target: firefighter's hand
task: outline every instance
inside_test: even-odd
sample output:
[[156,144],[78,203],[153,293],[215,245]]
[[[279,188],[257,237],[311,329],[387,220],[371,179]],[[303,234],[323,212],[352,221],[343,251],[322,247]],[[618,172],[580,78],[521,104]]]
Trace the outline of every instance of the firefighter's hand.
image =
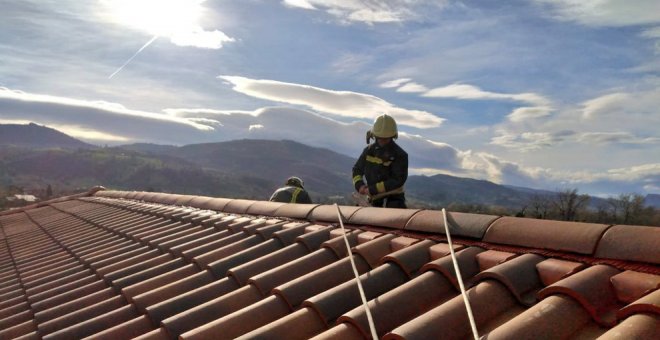
[[369,190],[367,185],[363,185],[359,188],[358,192],[362,195],[369,195]]

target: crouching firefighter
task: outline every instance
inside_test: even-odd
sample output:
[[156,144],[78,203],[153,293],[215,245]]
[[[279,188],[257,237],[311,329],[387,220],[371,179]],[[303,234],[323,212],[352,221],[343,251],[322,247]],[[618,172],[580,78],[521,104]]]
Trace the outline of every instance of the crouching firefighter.
[[[360,195],[367,195],[372,206],[377,207],[406,208],[404,189],[404,185],[408,175],[408,154],[393,141],[398,137],[396,121],[386,113],[376,118],[371,130],[367,131],[366,141],[368,145],[363,151],[352,169],[354,188]],[[371,139],[376,139],[372,144]]]
[[312,203],[310,196],[304,188],[303,180],[298,177],[293,176],[288,178],[285,183],[285,186],[278,189],[273,193],[269,200],[271,201],[289,203]]

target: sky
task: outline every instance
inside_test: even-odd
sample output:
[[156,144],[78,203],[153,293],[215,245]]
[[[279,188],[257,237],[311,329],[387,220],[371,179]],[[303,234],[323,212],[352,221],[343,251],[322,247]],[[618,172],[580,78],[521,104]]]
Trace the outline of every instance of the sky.
[[656,0],[530,0],[526,1],[374,0],[3,0],[0,16],[0,124],[35,123],[51,127],[96,145],[119,145],[139,142],[180,145],[243,139],[287,139],[357,157],[365,145],[365,134],[377,116],[386,113],[396,118],[399,130],[398,144],[409,153],[410,174],[425,175],[443,174],[489,180],[501,184],[551,190],[577,189],[581,193],[603,196],[625,193],[660,194],[660,3]]

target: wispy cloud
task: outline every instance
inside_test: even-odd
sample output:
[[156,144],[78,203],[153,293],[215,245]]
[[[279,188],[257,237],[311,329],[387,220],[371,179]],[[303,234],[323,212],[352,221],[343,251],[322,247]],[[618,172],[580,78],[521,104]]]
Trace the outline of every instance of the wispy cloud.
[[580,0],[534,0],[539,4],[547,6],[550,10],[553,17],[560,20],[571,21],[590,26],[620,26],[643,25],[658,23],[660,22],[660,6],[658,2],[654,0],[642,0],[631,2],[616,0],[582,1]]
[[212,130],[212,127],[196,123],[184,118],[173,117],[168,115],[151,112],[129,109],[120,104],[101,101],[90,101],[71,98],[31,93],[0,87],[0,101],[7,103],[12,101],[17,102],[27,102],[45,104],[55,106],[97,110],[118,115],[131,116],[164,121],[180,124],[188,125],[200,130]]
[[498,136],[493,137],[490,144],[513,149],[523,152],[533,151],[553,146],[574,136],[575,132],[567,130],[566,131],[552,132],[526,132],[518,134],[505,132],[501,132]]
[[528,93],[510,94],[485,91],[476,86],[465,84],[454,84],[446,86],[429,89],[425,86],[412,81],[410,78],[400,78],[383,83],[379,86],[385,88],[396,88],[396,92],[409,93],[421,93],[421,97],[436,98],[443,98],[467,100],[502,100],[518,102],[534,106],[517,108],[508,115],[509,120],[513,122],[520,122],[532,119],[540,118],[549,116],[554,110],[549,99],[541,95],[534,93]]
[[218,77],[232,84],[235,91],[254,97],[288,104],[305,106],[322,113],[331,114],[349,118],[366,119],[373,119],[379,115],[385,113],[392,115],[400,125],[406,125],[419,128],[429,128],[438,126],[445,120],[427,111],[403,109],[375,96],[356,92],[330,90],[306,85],[269,80],[258,80],[235,76],[220,76]]
[[453,84],[447,86],[434,88],[422,94],[423,97],[444,98],[469,99],[472,100],[494,100],[508,100],[517,101],[540,106],[546,106],[551,102],[543,96],[533,93],[509,94],[484,91],[475,86],[466,84]]
[[369,24],[401,22],[416,19],[424,13],[423,9],[432,6],[436,8],[440,8],[446,5],[445,1],[429,0],[383,0],[379,1],[359,0],[283,0],[282,3],[288,7],[292,7],[309,10],[322,10],[344,23],[357,22]]
[[624,144],[660,144],[660,137],[640,137],[628,132],[590,132],[581,134],[578,139],[579,142],[594,144],[609,144],[613,143]]

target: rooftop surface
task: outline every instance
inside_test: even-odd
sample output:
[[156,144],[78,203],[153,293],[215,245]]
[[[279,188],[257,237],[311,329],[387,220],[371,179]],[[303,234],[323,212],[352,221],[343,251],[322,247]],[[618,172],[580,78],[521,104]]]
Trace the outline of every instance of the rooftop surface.
[[[387,339],[467,339],[473,337],[451,258],[441,211],[339,206],[352,252],[346,250],[336,206],[283,203],[144,192],[93,191],[88,194],[67,197],[0,214],[0,339],[82,339],[176,339],[370,339],[370,330],[348,256],[352,253],[379,338]],[[449,229],[479,335],[491,339],[659,339],[660,329],[660,228],[624,225],[605,225],[459,213],[449,213]]]

